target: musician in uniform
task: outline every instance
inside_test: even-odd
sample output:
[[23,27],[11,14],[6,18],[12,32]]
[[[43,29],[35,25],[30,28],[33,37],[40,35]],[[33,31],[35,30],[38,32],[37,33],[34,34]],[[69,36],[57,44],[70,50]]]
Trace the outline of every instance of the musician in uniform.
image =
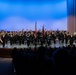
[[0,34],[0,44],[4,44],[3,43],[1,36],[1,32]]
[[2,42],[3,45],[3,49],[5,46],[5,34],[3,32],[3,35],[1,37],[3,44]]
[[29,48],[30,42],[30,33],[28,32],[27,31],[26,36],[27,45]]
[[56,36],[55,32],[52,32],[52,41],[54,42],[54,46],[55,48],[56,40]]
[[70,46],[73,46],[74,38],[73,34],[71,34],[70,37]]
[[67,46],[69,39],[69,33],[65,32],[64,34],[64,38],[66,46]]
[[59,43],[63,45],[61,46],[64,46],[64,33],[61,31],[59,34]]
[[47,35],[47,41],[48,47],[51,43],[51,34],[49,32]]
[[10,45],[14,44],[13,43],[13,35],[11,31],[10,33]]
[[74,34],[74,42],[76,45],[76,31]]

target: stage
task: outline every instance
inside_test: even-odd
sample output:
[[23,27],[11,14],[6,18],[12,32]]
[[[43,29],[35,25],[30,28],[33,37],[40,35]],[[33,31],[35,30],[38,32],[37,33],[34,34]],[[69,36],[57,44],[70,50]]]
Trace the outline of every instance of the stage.
[[[8,48],[12,48],[12,49],[16,47],[17,48],[28,48],[27,44],[23,44],[19,45],[20,44],[12,44],[11,46],[9,41],[6,45],[5,43],[5,47],[2,46],[4,45],[0,44],[0,48]],[[53,41],[51,41],[51,44],[47,47],[51,47],[52,48],[56,47],[56,48],[65,46],[65,48],[68,44],[69,46],[69,41],[66,45],[64,40],[64,43],[60,43],[62,42],[58,43],[60,42],[58,41],[57,40],[55,45]],[[29,47],[34,48],[35,48],[35,44],[34,46],[31,42],[29,46]],[[37,48],[41,46],[40,44],[37,44]],[[48,44],[46,43],[42,45],[44,46],[44,47]]]
[[[10,42],[9,42],[6,44],[5,45],[4,49],[1,43],[0,46],[0,57],[7,58],[11,58],[11,53],[13,49],[13,48],[17,47],[15,48],[26,48],[24,49],[29,48],[31,47],[33,50],[35,47],[35,45],[31,44],[30,45],[28,48],[27,44],[20,44],[22,45],[16,44],[10,45]],[[52,43],[54,42],[52,41],[51,45],[47,46],[49,49],[49,47],[53,48],[56,47],[57,48],[65,46],[63,47],[65,47],[69,45],[69,41],[67,45],[66,45],[64,40],[64,43],[59,43],[59,41],[56,41],[56,44]],[[41,45],[37,44],[39,45],[36,46],[37,48],[41,46]],[[44,46],[44,48],[47,44],[42,45]],[[73,44],[76,46],[76,43]]]
[[[31,43],[29,47],[26,45],[28,44],[20,44],[22,45],[16,44],[10,45],[10,42],[9,42],[6,44],[5,45],[4,49],[2,44],[0,44],[0,57],[5,57],[3,58],[7,57],[5,58],[11,58],[11,53],[14,47],[15,49],[15,47],[18,48],[29,48],[30,46],[33,50],[35,47],[36,46],[32,44]],[[62,43],[60,46],[58,41],[55,45],[54,45],[53,41],[51,45],[48,46],[54,48],[54,46],[58,48],[58,47],[62,47]],[[41,46],[42,45],[37,45],[37,48]],[[46,45],[45,43],[44,46]],[[65,47],[65,44],[64,45]]]

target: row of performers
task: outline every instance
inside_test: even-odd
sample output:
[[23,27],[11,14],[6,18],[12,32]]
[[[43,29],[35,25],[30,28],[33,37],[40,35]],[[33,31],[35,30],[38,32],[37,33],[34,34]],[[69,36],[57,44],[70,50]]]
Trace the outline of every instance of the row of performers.
[[4,32],[0,33],[0,41],[3,45],[4,48],[5,44],[9,43],[7,42],[10,41],[10,45],[15,44],[27,44],[29,47],[30,43],[34,45],[36,45],[40,43],[41,45],[45,43],[48,45],[52,44],[51,43],[52,40],[54,43],[55,44],[58,39],[59,43],[61,41],[63,44],[65,39],[65,43],[67,44],[69,40],[71,46],[72,45],[73,45],[74,42],[76,42],[76,35],[72,34],[70,36],[69,32],[61,31],[47,31],[43,33],[43,32],[38,31],[38,32],[29,31],[27,32],[13,32],[7,33],[9,32]]

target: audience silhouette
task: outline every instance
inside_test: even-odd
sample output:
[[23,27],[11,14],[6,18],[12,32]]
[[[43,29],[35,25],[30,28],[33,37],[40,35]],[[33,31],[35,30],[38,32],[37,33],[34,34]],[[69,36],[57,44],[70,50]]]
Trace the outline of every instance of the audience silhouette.
[[60,48],[53,48],[49,47],[49,48],[42,46],[41,46],[38,48],[35,47],[34,49],[28,48],[27,49],[23,48],[24,49],[20,48],[21,49],[14,48],[12,51],[12,56],[13,60],[12,61],[14,65],[15,71],[16,69],[16,74],[19,75],[29,75],[30,73],[34,75],[41,75],[39,74],[44,75],[52,75],[57,74],[61,75],[72,74],[76,74],[75,70],[76,68],[76,48],[73,44],[73,46],[71,46]]

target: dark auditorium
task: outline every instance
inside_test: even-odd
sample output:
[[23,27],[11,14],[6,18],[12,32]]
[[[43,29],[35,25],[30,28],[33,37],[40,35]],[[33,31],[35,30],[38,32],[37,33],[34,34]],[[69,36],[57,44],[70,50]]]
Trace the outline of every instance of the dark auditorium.
[[76,0],[0,0],[0,75],[76,75],[76,4]]

